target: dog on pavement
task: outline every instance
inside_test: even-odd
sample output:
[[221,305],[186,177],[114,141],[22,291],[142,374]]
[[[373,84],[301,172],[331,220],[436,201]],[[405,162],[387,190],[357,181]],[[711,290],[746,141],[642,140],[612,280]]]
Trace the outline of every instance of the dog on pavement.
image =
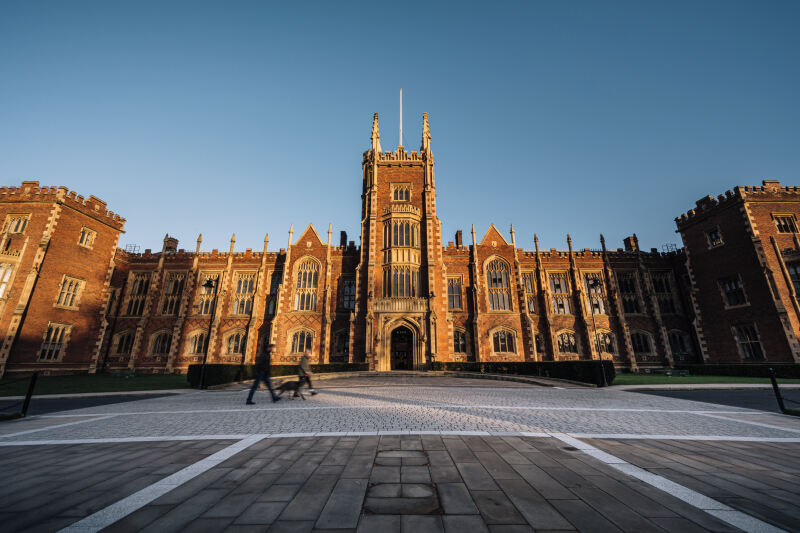
[[285,392],[293,392],[292,398],[296,397],[298,396],[304,400],[306,399],[302,392],[301,387],[302,382],[298,380],[296,381],[285,381],[275,388],[280,396]]

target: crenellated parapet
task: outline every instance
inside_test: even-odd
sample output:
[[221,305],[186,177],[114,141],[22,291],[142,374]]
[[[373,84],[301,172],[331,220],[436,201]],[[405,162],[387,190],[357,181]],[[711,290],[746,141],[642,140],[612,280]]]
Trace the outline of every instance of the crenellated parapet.
[[763,180],[761,186],[738,186],[715,197],[709,195],[700,199],[696,203],[696,208],[689,211],[674,219],[679,229],[691,224],[702,218],[739,201],[755,202],[766,201],[774,202],[787,201],[800,201],[800,186],[781,186],[778,180]]
[[64,204],[95,219],[120,230],[124,227],[125,222],[124,218],[106,208],[106,202],[92,195],[86,198],[62,186],[40,186],[38,181],[23,181],[21,187],[0,187],[0,201],[9,202],[41,202],[48,203],[52,202]]

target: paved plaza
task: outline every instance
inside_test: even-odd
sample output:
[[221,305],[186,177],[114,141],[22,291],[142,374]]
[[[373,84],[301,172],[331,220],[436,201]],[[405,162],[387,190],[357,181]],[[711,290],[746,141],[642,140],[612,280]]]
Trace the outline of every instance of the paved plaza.
[[319,394],[304,401],[287,399],[273,404],[266,392],[258,392],[255,406],[245,406],[246,385],[215,391],[198,391],[51,413],[0,424],[0,517],[3,531],[192,531],[393,532],[654,531],[799,531],[800,523],[800,419],[767,412],[617,390],[576,387],[544,387],[512,382],[388,375],[381,377],[332,379],[318,382]]

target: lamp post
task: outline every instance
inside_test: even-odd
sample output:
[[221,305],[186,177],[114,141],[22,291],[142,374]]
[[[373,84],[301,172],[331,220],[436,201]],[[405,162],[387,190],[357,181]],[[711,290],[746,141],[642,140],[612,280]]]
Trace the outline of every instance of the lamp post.
[[601,282],[595,278],[589,279],[588,285],[590,289],[589,293],[589,302],[592,319],[597,352],[600,359],[603,382],[603,386],[607,386],[607,382],[603,362],[602,350],[601,350],[595,317],[593,302],[591,294],[592,294],[591,289],[596,289],[601,287]]
[[212,304],[207,335],[205,341],[205,347],[199,383],[199,389],[205,389],[205,376],[208,353],[210,345],[210,339],[213,323],[215,313],[217,293],[218,283],[218,277],[215,279],[208,278],[202,286],[204,289],[213,290]]

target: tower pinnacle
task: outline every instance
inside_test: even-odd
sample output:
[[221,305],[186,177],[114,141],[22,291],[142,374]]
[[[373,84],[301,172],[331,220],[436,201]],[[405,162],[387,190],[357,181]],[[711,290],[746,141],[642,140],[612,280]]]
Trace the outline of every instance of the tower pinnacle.
[[373,123],[372,127],[371,140],[372,148],[373,152],[380,152],[382,151],[380,143],[380,135],[378,117],[378,113],[374,113]]
[[423,115],[423,119],[422,140],[420,151],[430,150],[430,143],[431,137],[429,125],[428,114],[426,111]]

